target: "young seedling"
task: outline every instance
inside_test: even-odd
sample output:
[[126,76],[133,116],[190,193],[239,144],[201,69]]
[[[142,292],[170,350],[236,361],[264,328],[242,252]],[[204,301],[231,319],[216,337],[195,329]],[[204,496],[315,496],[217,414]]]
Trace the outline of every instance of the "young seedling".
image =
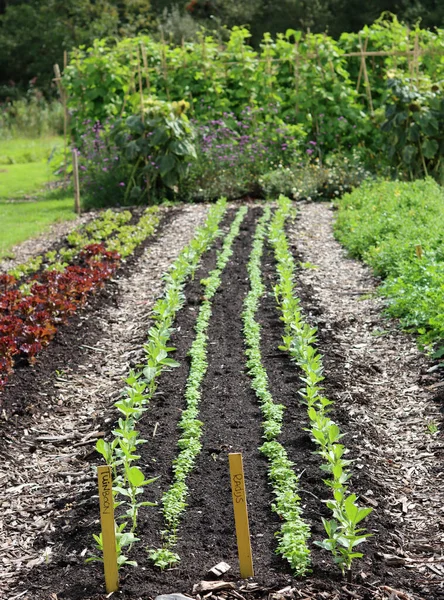
[[323,395],[322,381],[324,380],[322,358],[316,349],[317,331],[304,321],[294,283],[295,263],[291,253],[285,231],[286,220],[292,216],[291,201],[281,195],[279,205],[270,227],[269,238],[274,251],[277,267],[278,283],[274,287],[274,295],[280,310],[285,332],[281,349],[289,353],[302,372],[301,381],[302,389],[298,391],[302,401],[307,407],[307,412],[310,422],[309,431],[313,441],[318,447],[317,453],[322,459],[321,469],[329,475],[323,482],[332,490],[333,499],[327,501],[326,505],[333,512],[333,520],[323,520],[327,538],[318,544],[332,553],[335,561],[350,580],[353,559],[362,557],[362,553],[355,551],[355,547],[368,539],[370,535],[357,526],[373,509],[359,507],[355,494],[348,494],[347,488],[351,475],[349,468],[351,461],[345,458],[348,451],[340,441],[343,437],[338,426],[328,416],[328,411],[332,402]]

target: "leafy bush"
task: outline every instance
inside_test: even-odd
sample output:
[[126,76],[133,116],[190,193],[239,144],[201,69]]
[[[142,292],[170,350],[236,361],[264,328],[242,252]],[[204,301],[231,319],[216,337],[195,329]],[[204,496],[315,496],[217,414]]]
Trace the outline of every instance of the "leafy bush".
[[362,165],[358,159],[341,155],[331,155],[323,165],[317,157],[314,161],[307,162],[305,159],[285,167],[281,164],[278,168],[264,174],[259,181],[267,197],[276,198],[282,193],[294,199],[319,200],[338,197],[360,185],[370,174]]
[[184,101],[169,103],[157,100],[150,100],[145,103],[143,116],[134,115],[125,120],[118,122],[115,129],[115,141],[125,158],[131,166],[131,172],[125,197],[138,202],[144,197],[151,198],[158,188],[164,186],[178,192],[181,184],[188,171],[190,161],[196,158],[196,150],[193,142],[195,134],[194,130],[185,113],[189,105]]
[[196,158],[194,142],[194,130],[185,113],[187,102],[169,103],[156,100],[145,101],[143,115],[134,115],[117,121],[113,124],[108,120],[105,124],[85,122],[86,131],[81,135],[80,158],[81,184],[85,193],[84,206],[88,208],[112,205],[124,205],[154,201],[167,190],[177,193],[181,184],[189,169],[190,161]]
[[432,85],[430,89],[422,90],[411,80],[402,81],[393,79],[388,82],[390,93],[386,108],[386,121],[381,129],[388,134],[385,139],[389,156],[394,167],[402,173],[406,173],[412,179],[423,176],[432,175],[439,181],[444,184],[444,99],[439,85]]
[[221,195],[233,198],[248,194],[262,194],[259,182],[261,175],[269,169],[280,164],[288,164],[301,148],[304,135],[302,128],[297,125],[289,125],[277,116],[278,108],[270,105],[267,110],[248,107],[244,109],[239,117],[230,112],[225,112],[218,118],[202,123],[195,122],[197,132],[198,160],[192,165],[186,184],[186,194],[189,199],[212,200]]
[[437,342],[444,339],[444,300],[442,296],[444,285],[444,190],[429,177],[423,181],[407,182],[388,182],[365,184],[359,189],[343,197],[338,203],[339,211],[335,226],[336,236],[349,250],[352,255],[363,259],[374,268],[375,272],[386,279],[381,288],[381,293],[388,298],[388,310],[390,314],[401,319],[401,324],[419,332],[423,343]]

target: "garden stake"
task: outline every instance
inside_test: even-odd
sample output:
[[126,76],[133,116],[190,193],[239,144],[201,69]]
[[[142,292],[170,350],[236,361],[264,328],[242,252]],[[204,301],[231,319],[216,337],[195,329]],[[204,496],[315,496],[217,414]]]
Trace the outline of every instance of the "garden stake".
[[422,245],[420,244],[418,245],[416,245],[415,248],[416,254],[419,259],[422,259],[423,252],[422,251]]
[[118,570],[115,531],[114,508],[114,500],[112,490],[112,475],[110,466],[99,466],[98,471],[99,495],[101,524],[103,545],[103,557],[106,592],[110,593],[118,590]]
[[241,453],[229,453],[229,459],[230,475],[235,522],[238,550],[240,570],[241,577],[246,578],[254,576],[249,526],[247,506],[242,457]]
[[80,187],[79,180],[78,161],[77,150],[73,148],[72,152],[73,166],[73,172],[74,192],[75,210],[76,214],[80,215],[81,210],[80,205]]
[[[58,64],[55,64],[54,67],[55,79],[63,108],[64,114],[64,182],[66,187],[67,181],[67,166],[68,162],[67,155],[67,132],[68,116],[67,99],[67,95],[65,90],[61,82],[61,74],[60,69]],[[65,50],[64,55],[64,70],[67,65],[67,54]]]

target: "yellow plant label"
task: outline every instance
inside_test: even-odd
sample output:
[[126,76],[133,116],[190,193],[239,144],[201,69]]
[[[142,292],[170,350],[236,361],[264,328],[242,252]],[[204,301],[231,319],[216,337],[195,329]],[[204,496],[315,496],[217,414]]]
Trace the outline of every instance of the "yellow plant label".
[[98,468],[98,475],[99,495],[103,550],[104,572],[106,589],[107,593],[118,591],[118,571],[116,545],[114,511],[114,501],[112,491],[112,476],[111,467],[107,466],[102,466]]
[[242,457],[241,453],[229,453],[229,463],[232,495],[237,541],[241,577],[246,578],[254,576],[253,564],[251,547],[246,493]]

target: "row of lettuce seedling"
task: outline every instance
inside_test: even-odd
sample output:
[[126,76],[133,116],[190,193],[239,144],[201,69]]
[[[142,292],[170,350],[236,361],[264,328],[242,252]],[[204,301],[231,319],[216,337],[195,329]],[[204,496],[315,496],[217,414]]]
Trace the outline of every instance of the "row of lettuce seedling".
[[356,495],[348,492],[348,483],[351,476],[350,467],[351,461],[345,458],[349,450],[340,442],[343,436],[338,426],[328,415],[332,402],[324,396],[322,384],[324,379],[322,357],[316,348],[317,330],[304,320],[295,284],[295,275],[296,265],[290,249],[285,229],[286,221],[293,216],[292,204],[289,199],[281,196],[278,202],[278,207],[270,224],[269,237],[275,256],[277,273],[277,283],[274,288],[274,293],[284,326],[283,344],[280,349],[289,353],[292,359],[301,370],[301,379],[300,400],[306,405],[309,422],[308,430],[322,460],[321,468],[327,477],[324,482],[331,489],[332,497],[326,503],[332,514],[332,519],[322,519],[327,537],[322,541],[316,543],[332,553],[335,562],[350,579],[353,559],[362,557],[362,553],[356,551],[356,547],[370,536],[358,525],[373,509],[359,506]]
[[[145,365],[137,372],[131,371],[126,381],[126,385],[121,398],[114,404],[121,416],[118,422],[118,427],[112,431],[113,438],[109,441],[98,440],[96,448],[113,470],[113,492],[115,500],[115,506],[119,508],[121,524],[116,525],[116,537],[118,565],[133,564],[124,553],[124,549],[139,540],[136,535],[138,512],[142,506],[151,506],[151,503],[138,500],[146,487],[155,479],[146,480],[141,470],[136,464],[140,457],[137,453],[138,446],[145,441],[139,437],[138,422],[146,410],[156,391],[159,377],[164,370],[178,366],[177,362],[169,355],[176,349],[168,345],[173,331],[172,327],[177,313],[182,307],[185,300],[183,289],[189,278],[193,277],[203,255],[212,245],[221,232],[219,226],[227,208],[226,199],[220,199],[209,211],[205,224],[197,230],[194,239],[181,252],[167,273],[163,277],[165,285],[163,295],[153,306],[153,323],[148,333],[148,342],[144,345],[145,357]],[[97,548],[102,551],[102,537],[94,535]],[[102,560],[102,555],[89,557],[88,561]],[[164,556],[159,554],[158,561],[169,557],[164,551]]]
[[58,250],[50,250],[43,254],[33,257],[9,270],[8,274],[18,281],[35,273],[40,269],[63,271],[79,254],[84,248],[92,244],[99,244],[103,243],[107,250],[118,252],[122,258],[130,255],[136,246],[152,233],[154,227],[158,224],[158,207],[149,207],[144,213],[138,223],[131,225],[127,224],[133,219],[130,211],[120,211],[106,210],[97,217],[82,227],[76,229],[66,236],[66,245]]
[[122,259],[128,256],[145,239],[153,234],[159,223],[158,209],[149,208],[142,216],[136,225],[126,225],[125,222],[110,216],[101,220],[106,228],[102,231],[98,223],[94,230],[115,234],[108,241],[107,245],[91,242],[91,238],[87,238],[88,244],[80,248],[74,247],[77,264],[56,263],[25,281],[18,287],[16,278],[10,274],[0,275],[0,385],[0,390],[5,386],[8,376],[13,372],[15,362],[18,357],[27,359],[30,363],[34,362],[37,355],[53,338],[59,325],[65,321],[86,303],[88,296],[103,287],[105,281],[111,278],[119,266]]
[[251,377],[252,385],[259,402],[263,418],[262,424],[265,441],[260,450],[268,459],[268,474],[275,499],[272,507],[282,521],[277,536],[279,541],[277,550],[290,564],[295,574],[300,575],[307,573],[310,563],[310,554],[307,543],[310,533],[309,525],[302,519],[302,510],[298,492],[299,482],[294,470],[294,464],[289,460],[286,450],[277,439],[282,429],[284,406],[274,402],[269,386],[267,373],[262,361],[261,344],[261,326],[256,317],[261,298],[266,292],[261,273],[261,263],[268,224],[271,212],[268,206],[258,224],[253,240],[252,250],[247,267],[250,283],[250,289],[244,301],[243,322],[248,372]]
[[199,414],[203,380],[207,371],[207,365],[208,327],[212,313],[213,298],[220,286],[222,274],[233,252],[233,242],[239,234],[240,227],[247,211],[247,207],[242,207],[238,211],[224,240],[222,248],[217,257],[215,269],[211,270],[207,277],[201,281],[203,288],[203,301],[200,307],[195,326],[196,335],[189,352],[191,359],[190,369],[185,390],[185,407],[178,425],[181,435],[178,441],[179,454],[173,462],[173,481],[162,497],[161,504],[165,527],[162,531],[163,542],[161,548],[149,550],[149,556],[156,566],[162,568],[180,561],[180,556],[172,550],[177,542],[177,533],[181,518],[186,508],[186,498],[188,494],[187,478],[194,466],[202,447],[201,440],[203,422],[198,419]]

